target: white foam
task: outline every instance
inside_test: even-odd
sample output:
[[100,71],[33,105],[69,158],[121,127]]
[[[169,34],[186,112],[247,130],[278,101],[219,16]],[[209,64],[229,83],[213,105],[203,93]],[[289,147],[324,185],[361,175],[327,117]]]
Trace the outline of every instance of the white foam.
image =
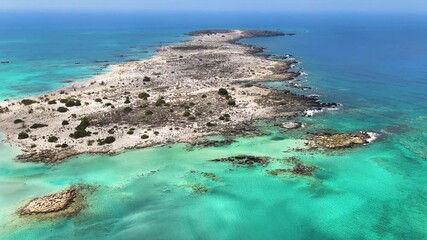
[[367,140],[368,143],[370,143],[376,140],[380,135],[380,134],[373,132],[366,132],[369,136],[369,138]]
[[333,107],[335,108],[323,108],[319,110],[318,109],[310,110],[305,110],[304,112],[304,116],[308,117],[312,117],[312,116],[316,115],[325,111],[335,111],[340,109],[337,107]]

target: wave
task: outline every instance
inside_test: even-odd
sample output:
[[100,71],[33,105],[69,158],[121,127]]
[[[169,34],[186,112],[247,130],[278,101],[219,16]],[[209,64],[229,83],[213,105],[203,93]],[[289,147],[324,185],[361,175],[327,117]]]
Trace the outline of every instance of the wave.
[[322,113],[326,111],[335,111],[339,110],[339,107],[324,107],[326,108],[317,109],[305,110],[304,112],[304,116],[307,117],[312,117],[320,113]]

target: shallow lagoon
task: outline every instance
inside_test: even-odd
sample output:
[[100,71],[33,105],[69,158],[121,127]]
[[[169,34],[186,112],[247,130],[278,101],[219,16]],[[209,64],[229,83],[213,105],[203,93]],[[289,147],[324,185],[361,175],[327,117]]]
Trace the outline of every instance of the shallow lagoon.
[[[297,31],[297,36],[245,40],[243,41],[268,47],[268,52],[280,54],[293,54],[309,75],[301,78],[304,84],[315,88],[308,93],[320,94],[322,100],[343,103],[340,111],[325,112],[312,118],[299,119],[309,125],[304,129],[283,133],[271,126],[263,127],[269,134],[265,136],[239,139],[230,146],[191,149],[181,144],[126,152],[115,156],[93,155],[76,157],[62,164],[51,166],[14,162],[13,157],[19,150],[0,144],[0,235],[2,239],[51,239],[62,237],[85,239],[107,238],[112,239],[234,239],[238,238],[257,239],[308,239],[422,239],[427,237],[426,157],[427,151],[427,101],[425,93],[427,89],[427,50],[423,40],[427,35],[427,22],[417,16],[402,18],[394,16],[348,18],[341,16],[297,16],[267,15],[260,21],[251,20],[252,16],[226,15],[220,20],[215,16],[206,16],[196,24],[181,16],[175,24],[164,22],[156,27],[164,30],[158,39],[144,44],[153,48],[162,41],[185,39],[182,33],[197,28],[225,27],[230,28],[264,28]],[[87,197],[87,208],[74,218],[43,222],[28,221],[15,217],[14,212],[25,200],[60,190],[74,183],[97,185],[97,191]],[[379,139],[371,145],[333,153],[294,151],[305,144],[300,140],[307,132],[317,132],[326,130],[345,131],[369,130],[381,133]],[[244,168],[224,163],[215,163],[207,160],[249,153],[278,159],[294,156],[319,168],[313,177],[298,177],[290,175],[270,176],[265,172],[269,169],[287,167],[281,161],[274,161],[267,167]],[[135,24],[127,29],[134,42],[116,46],[117,53],[136,43],[138,33],[150,31]],[[34,69],[20,68],[18,72],[8,71],[13,65],[1,66],[0,76],[4,85],[5,74],[20,76],[33,73]],[[39,90],[30,91],[33,82],[20,94],[3,87],[2,98],[38,93]],[[45,77],[54,85],[40,85],[42,92],[59,86],[67,76],[56,78]],[[101,59],[105,56],[91,53],[89,57],[71,57],[72,62],[87,60],[85,66],[90,66],[90,59]],[[191,190],[196,183],[208,188],[208,193],[197,194]],[[218,178],[218,182],[202,176],[202,172],[214,173]],[[85,74],[94,75],[97,71],[88,71],[82,75],[71,73],[77,80]],[[82,27],[75,23],[73,32],[80,33]],[[119,31],[107,30],[119,39]],[[52,57],[42,61],[63,61]],[[27,55],[23,53],[23,64],[27,63]],[[286,84],[275,84],[276,87],[287,88]],[[130,16],[127,21],[132,22],[138,17]],[[40,67],[38,71],[47,72],[46,67]],[[141,18],[139,23],[147,23],[147,19]],[[99,54],[106,54],[105,50],[100,49]],[[123,17],[123,25],[129,26]],[[114,29],[123,29],[118,24]]]

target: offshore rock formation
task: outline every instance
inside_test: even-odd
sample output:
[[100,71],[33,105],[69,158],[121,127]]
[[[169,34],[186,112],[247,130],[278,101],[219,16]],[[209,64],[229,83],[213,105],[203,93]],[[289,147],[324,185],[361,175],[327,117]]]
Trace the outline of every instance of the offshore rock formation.
[[60,192],[36,198],[29,201],[22,207],[17,211],[17,214],[23,217],[30,216],[39,216],[43,218],[50,218],[72,216],[78,213],[84,206],[84,199],[83,192],[89,189],[88,187],[78,186],[73,186],[68,189]]
[[250,167],[255,165],[266,166],[269,164],[270,159],[267,157],[252,156],[246,155],[239,155],[239,156],[224,158],[211,160],[211,161],[216,162],[229,162],[236,165],[242,165]]
[[357,133],[348,133],[340,134],[326,133],[312,137],[311,147],[320,147],[328,149],[335,149],[348,148],[369,143],[372,137],[369,133],[365,132],[361,132]]

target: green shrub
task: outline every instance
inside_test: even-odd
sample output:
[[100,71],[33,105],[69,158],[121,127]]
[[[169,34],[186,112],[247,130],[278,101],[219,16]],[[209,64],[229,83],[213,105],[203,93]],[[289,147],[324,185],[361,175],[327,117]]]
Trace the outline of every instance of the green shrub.
[[185,112],[184,112],[183,116],[186,117],[192,116],[191,115],[191,113],[187,111]]
[[94,100],[96,101],[94,102],[102,102],[102,99],[98,98]]
[[102,141],[106,144],[110,144],[114,142],[115,142],[116,138],[115,140],[115,137],[111,136],[109,136]]
[[230,118],[230,116],[231,115],[227,114],[222,115],[226,118]]
[[204,94],[200,97],[204,98],[207,98],[207,95]]
[[29,99],[23,99],[21,102],[22,104],[27,106],[30,105],[34,104],[35,103],[39,103],[37,101]]
[[149,137],[149,136],[145,134],[141,136],[141,139],[148,139]]
[[131,107],[127,107],[123,109],[124,113],[129,113],[133,110],[132,109]]
[[80,124],[74,129],[79,130],[86,130],[86,129],[90,124],[90,122],[88,118],[87,117],[83,117],[81,120]]
[[32,129],[36,129],[41,128],[49,126],[45,124],[40,124],[36,123],[31,126],[29,127]]
[[191,121],[195,121],[196,119],[196,117],[195,116],[192,116],[188,117],[188,120]]
[[54,136],[50,136],[48,139],[48,142],[53,143],[58,141],[58,138]]
[[47,103],[51,105],[52,104],[57,104],[57,101],[55,100],[51,100]]
[[151,81],[151,78],[147,76],[146,76],[143,78],[143,82],[147,82]]
[[217,126],[216,125],[216,124],[209,122],[206,124],[206,126],[211,127]]
[[77,139],[86,137],[91,135],[91,132],[89,132],[85,130],[78,130],[74,132],[75,133],[70,134],[70,137]]
[[69,121],[65,120],[63,122],[62,120],[62,125],[65,126],[65,125],[69,125]]
[[151,110],[147,110],[145,113],[145,115],[150,116],[148,115],[153,115],[154,114]]
[[81,106],[81,104],[80,100],[70,99],[69,98],[65,104],[67,108],[68,107]]
[[141,93],[137,96],[141,99],[147,100],[149,96],[150,98],[150,96],[148,93],[144,92],[143,92]]
[[29,136],[26,132],[22,132],[18,134],[18,139],[25,139],[29,138]]
[[157,106],[161,106],[167,103],[166,102],[163,98],[161,98],[157,100],[155,104]]
[[226,89],[222,88],[221,87],[218,91],[218,94],[224,96],[228,95],[228,91]]
[[128,104],[132,103],[130,102],[130,98],[131,97],[127,96],[125,102],[123,103]]
[[63,113],[67,112],[68,110],[68,108],[64,107],[59,107],[57,110],[58,112]]
[[232,99],[233,100],[229,100],[227,104],[230,106],[235,106],[236,105],[236,101]]
[[15,121],[14,119],[14,124],[17,124],[25,122],[21,119],[16,119]]

